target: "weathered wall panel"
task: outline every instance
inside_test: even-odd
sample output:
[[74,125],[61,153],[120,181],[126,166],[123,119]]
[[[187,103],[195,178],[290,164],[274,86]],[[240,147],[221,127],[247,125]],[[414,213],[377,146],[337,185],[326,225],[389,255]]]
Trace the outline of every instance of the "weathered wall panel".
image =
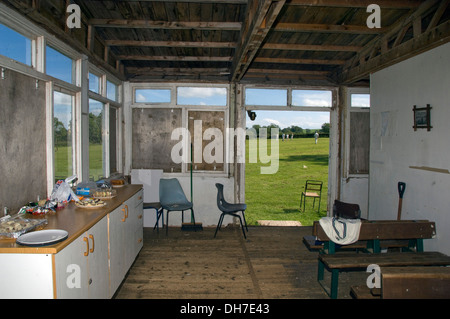
[[37,88],[35,79],[9,70],[5,70],[5,79],[0,79],[0,175],[1,179],[0,194],[0,208],[6,207],[16,210],[31,200],[35,200],[38,194],[42,198],[46,197],[47,189],[46,166],[45,89],[45,83],[40,81]]
[[171,140],[171,135],[173,130],[182,126],[181,117],[182,109],[142,108],[135,108],[132,112],[132,169],[163,169],[164,172],[181,172],[181,164],[174,163],[171,158],[171,153],[172,149],[180,140]]

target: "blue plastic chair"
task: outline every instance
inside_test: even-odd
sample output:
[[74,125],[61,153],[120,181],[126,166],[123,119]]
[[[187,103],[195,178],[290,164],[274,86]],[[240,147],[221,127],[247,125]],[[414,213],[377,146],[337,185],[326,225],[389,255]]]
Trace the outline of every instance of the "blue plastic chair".
[[164,210],[168,211],[167,212],[166,219],[166,234],[168,233],[169,217],[169,211],[182,211],[182,222],[184,222],[184,210],[191,210],[192,221],[195,225],[195,219],[194,215],[193,204],[189,201],[187,199],[181,186],[177,178],[173,178],[171,179],[160,179],[159,190],[159,195],[161,207],[161,213],[164,214]]
[[[248,233],[248,229],[245,217],[245,212],[247,205],[243,203],[239,204],[233,204],[229,203],[224,199],[223,190],[223,184],[217,183],[216,182],[216,186],[218,190],[217,198],[217,202],[218,208],[223,212],[220,216],[218,224],[215,231],[214,238],[215,238],[218,230],[220,229],[225,215],[231,215],[235,217],[239,218],[244,238],[246,238],[245,230],[246,228]],[[245,223],[243,224],[241,216],[236,213],[242,212],[242,216]],[[244,225],[245,224],[245,228],[244,230]]]

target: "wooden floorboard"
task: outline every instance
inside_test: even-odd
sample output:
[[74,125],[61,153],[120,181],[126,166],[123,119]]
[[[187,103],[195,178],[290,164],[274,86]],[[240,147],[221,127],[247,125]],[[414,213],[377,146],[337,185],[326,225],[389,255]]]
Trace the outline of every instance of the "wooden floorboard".
[[[246,240],[239,227],[223,227],[214,239],[214,228],[205,228],[198,232],[184,231],[176,227],[171,227],[167,236],[164,229],[158,232],[150,228],[144,228],[144,245],[129,272],[115,296],[119,299],[287,299],[329,299],[327,295],[317,281],[317,260],[318,252],[309,251],[302,242],[303,236],[312,234],[312,227],[250,227]],[[340,278],[339,298],[351,298],[349,294],[350,286],[356,284],[364,284],[368,274],[361,273],[357,276],[347,276],[344,272]]]

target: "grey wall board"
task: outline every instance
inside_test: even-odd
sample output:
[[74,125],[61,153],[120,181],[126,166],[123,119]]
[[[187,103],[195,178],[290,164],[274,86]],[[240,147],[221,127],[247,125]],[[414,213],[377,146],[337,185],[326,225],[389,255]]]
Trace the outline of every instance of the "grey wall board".
[[47,188],[46,164],[45,83],[39,80],[37,88],[35,79],[9,70],[5,70],[5,78],[0,80],[0,176],[1,180],[0,191],[0,207],[8,207],[16,210],[28,202],[36,199],[38,195],[42,198],[46,198]]

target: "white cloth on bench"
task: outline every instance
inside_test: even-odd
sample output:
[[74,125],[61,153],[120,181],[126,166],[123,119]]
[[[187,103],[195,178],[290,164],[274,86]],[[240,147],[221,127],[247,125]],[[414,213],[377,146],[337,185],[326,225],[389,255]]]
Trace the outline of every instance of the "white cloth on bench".
[[330,217],[324,217],[319,220],[319,222],[329,239],[335,243],[341,245],[348,245],[356,242],[359,238],[360,229],[361,223],[361,219],[349,219]]

